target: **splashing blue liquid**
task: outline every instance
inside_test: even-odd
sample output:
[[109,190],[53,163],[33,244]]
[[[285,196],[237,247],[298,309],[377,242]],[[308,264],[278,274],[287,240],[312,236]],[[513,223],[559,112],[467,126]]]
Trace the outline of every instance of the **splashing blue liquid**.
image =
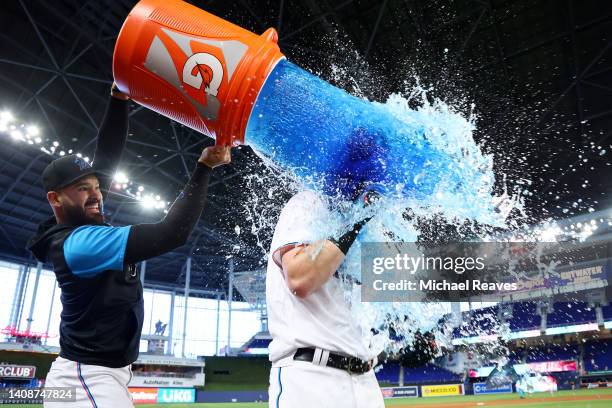
[[328,195],[352,199],[365,187],[374,186],[386,195],[402,195],[419,198],[430,196],[441,183],[450,191],[458,189],[465,180],[461,176],[461,163],[451,159],[448,153],[434,145],[428,137],[428,132],[424,123],[403,120],[397,117],[384,105],[357,98],[333,86],[285,60],[278,63],[261,90],[250,118],[245,137],[246,141],[258,151],[266,155],[280,166],[291,169],[302,179],[315,179],[323,182],[322,191]]
[[[407,97],[395,94],[384,103],[371,102],[348,94],[287,61],[280,61],[270,75],[259,95],[247,126],[246,141],[255,151],[296,176],[305,189],[314,189],[330,198],[331,205],[338,216],[333,220],[327,219],[318,226],[322,238],[341,235],[355,222],[367,215],[373,217],[347,255],[343,267],[343,273],[361,281],[359,248],[360,242],[416,241],[419,233],[414,221],[401,216],[408,207],[414,216],[431,217],[434,213],[459,222],[467,219],[490,225],[505,226],[505,215],[496,210],[492,197],[494,177],[491,157],[484,154],[473,139],[474,123],[441,101],[430,102],[422,88],[414,88]],[[394,327],[397,334],[409,341],[416,328],[426,331],[434,328],[441,317],[450,311],[449,304],[440,303],[361,303],[359,289],[349,285],[345,293],[355,319],[361,322],[366,338],[370,328],[382,329],[378,339],[371,340],[381,348],[390,351],[402,345],[391,344],[383,324],[391,320],[405,322]],[[383,198],[372,208],[365,209],[353,201],[363,188],[374,187],[383,193]],[[416,101],[420,107],[412,110],[408,103]]]

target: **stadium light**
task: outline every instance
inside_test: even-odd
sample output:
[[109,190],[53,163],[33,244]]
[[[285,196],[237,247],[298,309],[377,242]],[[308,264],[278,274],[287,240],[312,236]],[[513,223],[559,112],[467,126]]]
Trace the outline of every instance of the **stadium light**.
[[38,136],[40,133],[40,131],[38,127],[34,125],[30,125],[26,127],[26,131],[28,135],[33,136]]
[[[33,123],[27,124],[20,121],[16,118],[10,110],[5,110],[0,112],[0,136],[10,137],[14,142],[26,142],[27,145],[40,145],[38,149],[48,155],[63,157],[69,154],[74,154],[89,164],[90,158],[79,152],[74,152],[74,150],[68,146],[63,146],[59,140],[50,140],[43,137],[41,129]],[[143,200],[139,195],[145,190],[145,186],[138,185],[136,193],[132,192],[132,188],[136,188],[124,172],[117,172],[113,178],[113,186],[132,199],[143,202],[144,208],[158,209],[166,211],[167,204],[159,195],[149,194],[150,197]]]
[[148,196],[144,196],[141,201],[141,205],[146,209],[151,209],[155,208],[156,203],[154,199],[151,195],[146,195]]
[[563,231],[556,225],[551,225],[540,231],[537,231],[538,234],[541,242],[557,242],[559,236],[563,235]]
[[3,122],[8,123],[14,121],[15,118],[14,117],[11,111],[6,110],[1,112],[0,113],[0,121]]
[[120,184],[125,184],[129,182],[129,180],[125,173],[120,171],[118,171],[114,176],[114,181]]
[[14,130],[10,132],[10,136],[15,140],[19,141],[23,141],[24,139],[23,134],[21,131],[17,130]]

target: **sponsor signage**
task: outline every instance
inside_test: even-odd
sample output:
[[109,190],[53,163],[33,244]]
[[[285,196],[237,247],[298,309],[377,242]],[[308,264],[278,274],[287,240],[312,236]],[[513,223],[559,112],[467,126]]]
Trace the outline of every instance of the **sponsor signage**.
[[185,403],[195,403],[196,393],[194,388],[155,388],[133,387],[129,387],[129,391],[135,404],[142,404]]
[[[484,335],[469,337],[464,337],[452,339],[452,345],[477,344],[490,342],[494,342],[499,339],[499,335],[494,334],[490,335]],[[533,329],[535,330],[530,330],[515,332],[511,332],[508,337],[511,339],[516,339],[536,337],[541,335],[540,329]],[[575,332],[597,330],[597,328],[593,329],[592,325],[582,325],[578,326],[572,326],[567,332],[565,327],[561,330],[557,329],[547,329],[545,334],[550,334],[549,330],[557,331],[560,333],[571,333]]]
[[507,393],[511,393],[513,392],[512,388],[512,384],[508,383],[509,384],[504,384],[497,386],[488,385],[482,382],[474,383],[474,394],[486,394]]
[[485,343],[496,342],[499,337],[497,334],[493,334],[489,335],[484,335],[469,337],[457,338],[452,340],[452,344],[455,345],[474,344]]
[[154,356],[140,355],[137,361],[132,364],[137,365],[145,365],[149,364],[171,366],[183,366],[202,367],[206,366],[204,361],[186,359],[176,358],[162,358],[159,356]]
[[531,330],[527,330],[515,332],[511,332],[509,336],[509,339],[517,339],[526,338],[537,337],[541,335],[541,331],[538,329],[535,329]]
[[178,387],[181,388],[187,388],[204,385],[203,376],[198,375],[196,378],[183,378],[161,377],[149,377],[134,375],[129,384],[130,387],[145,387],[168,388]]
[[421,386],[421,393],[422,397],[450,396],[463,395],[464,393],[463,384],[447,384],[445,385],[433,385]]
[[556,327],[552,328],[548,328],[544,331],[546,335],[554,335],[570,333],[575,333],[589,331],[598,331],[599,329],[597,323],[586,323],[588,324],[573,325]]
[[[560,372],[577,371],[577,363],[573,360],[567,360],[563,361],[555,361],[520,364],[512,365],[517,374],[520,375],[530,372],[544,373],[555,372]],[[495,367],[493,366],[487,366],[469,370],[469,377],[472,378],[487,377],[491,374]]]
[[158,399],[158,388],[142,388],[130,387],[129,391],[135,404],[153,404],[157,403]]
[[556,372],[577,371],[577,365],[576,361],[572,360],[568,360],[564,361],[554,361],[542,362],[523,364],[517,364],[513,366],[517,374],[521,375],[522,374],[530,371],[540,373]]
[[0,378],[21,378],[28,379],[35,378],[36,367],[32,366],[10,365],[0,365]]
[[191,403],[195,402],[196,393],[194,388],[163,388],[159,389],[157,403]]
[[469,372],[469,377],[472,378],[488,377],[491,374],[495,367],[493,366],[484,366],[486,367],[481,367],[474,369],[470,369]]
[[409,398],[418,397],[418,386],[407,386],[405,387],[389,387],[381,388],[382,394],[385,399],[390,398]]

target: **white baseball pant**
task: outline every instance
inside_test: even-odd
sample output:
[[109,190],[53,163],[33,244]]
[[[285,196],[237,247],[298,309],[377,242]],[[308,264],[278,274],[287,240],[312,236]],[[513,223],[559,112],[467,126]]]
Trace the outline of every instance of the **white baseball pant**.
[[316,365],[310,362],[292,361],[289,366],[279,367],[272,367],[270,374],[269,399],[269,408],[385,408],[381,390],[373,370],[363,374],[351,374],[346,371],[334,368]]
[[52,364],[51,368],[46,378],[45,387],[73,387],[76,391],[76,402],[62,402],[44,402],[44,408],[133,408],[132,398],[128,390],[128,384],[132,377],[131,366],[119,368],[110,368],[101,366],[82,364],[59,357]]

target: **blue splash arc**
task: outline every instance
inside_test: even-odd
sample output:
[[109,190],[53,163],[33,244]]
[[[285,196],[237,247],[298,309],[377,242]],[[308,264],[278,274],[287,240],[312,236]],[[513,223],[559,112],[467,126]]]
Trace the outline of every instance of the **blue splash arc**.
[[448,190],[456,189],[461,183],[455,160],[451,160],[447,153],[433,145],[427,138],[426,129],[417,122],[408,123],[399,119],[384,105],[355,97],[340,89],[335,87],[286,60],[281,60],[272,71],[259,94],[247,126],[245,139],[247,143],[282,167],[290,169],[303,180],[313,178],[323,182],[322,190],[326,194],[350,200],[364,188],[375,188],[386,195],[401,195],[416,198],[431,195],[442,180]]

